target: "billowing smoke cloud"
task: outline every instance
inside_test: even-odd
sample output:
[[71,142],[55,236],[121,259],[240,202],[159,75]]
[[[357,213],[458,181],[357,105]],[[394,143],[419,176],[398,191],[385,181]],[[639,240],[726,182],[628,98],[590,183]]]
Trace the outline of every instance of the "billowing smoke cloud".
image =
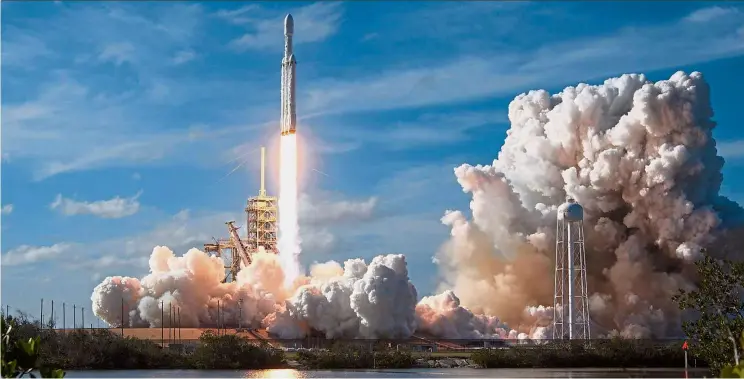
[[252,265],[241,270],[235,283],[221,283],[224,273],[222,261],[193,248],[180,258],[164,247],[155,247],[150,260],[150,273],[142,279],[111,277],[96,287],[92,296],[94,312],[109,324],[154,327],[167,324],[170,305],[180,309],[182,326],[215,326],[219,308],[225,324],[259,326],[284,339],[302,337],[314,330],[330,338],[405,338],[416,332],[443,338],[549,338],[553,288],[554,234],[557,208],[569,195],[584,206],[591,316],[595,335],[611,333],[632,337],[667,337],[680,333],[680,314],[671,299],[678,289],[692,287],[694,270],[691,264],[704,246],[714,241],[718,232],[743,220],[741,207],[719,195],[723,159],[716,154],[708,86],[700,73],[675,73],[670,80],[651,83],[642,75],[625,75],[596,86],[581,84],[553,96],[542,90],[516,96],[508,108],[511,126],[497,159],[489,166],[461,165],[454,173],[464,192],[472,194],[472,220],[459,211],[447,211],[441,221],[451,227],[451,237],[435,258],[445,276],[441,294],[417,300],[417,291],[408,279],[408,269],[404,255],[377,256],[368,264],[360,259],[317,264],[310,268],[310,277],[299,277],[287,291],[280,261],[275,255],[258,252]]
[[[713,241],[716,233],[741,214],[741,208],[719,195],[723,159],[716,153],[708,86],[700,73],[676,73],[668,80],[652,83],[643,75],[624,75],[595,86],[580,84],[553,95],[541,90],[517,96],[508,107],[511,127],[496,160],[489,166],[462,165],[454,170],[463,191],[472,194],[470,221],[459,211],[447,212],[441,222],[451,227],[451,238],[436,256],[447,281],[441,286],[458,294],[463,305],[479,313],[496,315],[513,326],[535,318],[535,306],[552,305],[556,208],[569,196],[584,206],[591,316],[597,333],[616,333],[631,337],[666,337],[680,333],[680,314],[671,299],[678,289],[692,286],[692,263],[702,248]],[[440,328],[453,332],[454,327],[441,323]]]
[[408,338],[418,330],[434,336],[450,338],[516,338],[517,334],[494,317],[474,315],[460,305],[457,297],[450,292],[434,297],[426,297],[417,306],[417,291],[409,279],[405,256],[392,254],[375,257],[368,265],[363,259],[348,259],[343,266],[333,261],[312,265],[309,277],[300,277],[289,292],[283,285],[284,275],[278,256],[262,252],[255,254],[252,265],[240,269],[236,282],[220,283],[224,276],[223,262],[219,259],[192,248],[183,257],[176,257],[170,249],[161,246],[154,248],[149,261],[150,274],[141,279],[125,277],[109,277],[96,287],[91,298],[94,313],[112,326],[155,327],[175,323],[170,309],[178,309],[181,327],[215,327],[219,318],[228,326],[264,327],[278,338],[302,338],[314,330],[330,338]]

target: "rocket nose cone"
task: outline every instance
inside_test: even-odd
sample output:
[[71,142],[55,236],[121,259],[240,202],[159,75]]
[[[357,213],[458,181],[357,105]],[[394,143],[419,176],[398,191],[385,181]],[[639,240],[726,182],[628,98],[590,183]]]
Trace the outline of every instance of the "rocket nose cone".
[[284,20],[284,31],[285,35],[292,35],[294,30],[294,25],[293,18],[291,14],[287,14],[287,15]]

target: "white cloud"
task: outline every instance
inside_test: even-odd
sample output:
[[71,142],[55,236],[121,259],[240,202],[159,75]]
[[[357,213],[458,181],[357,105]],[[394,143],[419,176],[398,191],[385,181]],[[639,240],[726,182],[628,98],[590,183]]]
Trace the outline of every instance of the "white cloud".
[[313,225],[327,225],[337,223],[346,223],[356,221],[365,220],[372,217],[377,203],[377,198],[373,197],[363,200],[339,200],[331,198],[330,195],[320,198],[315,199],[306,194],[301,194],[299,202],[299,218],[301,223]]
[[172,58],[173,64],[178,65],[186,63],[196,58],[196,54],[194,51],[190,50],[183,50],[176,53],[176,55]]
[[12,213],[14,209],[14,208],[13,204],[7,204],[3,206],[1,212],[3,215],[7,215]]
[[322,130],[328,132],[330,137],[336,139],[348,139],[356,143],[356,147],[362,144],[375,144],[384,149],[395,150],[423,147],[442,146],[465,141],[477,137],[477,132],[487,125],[508,123],[508,119],[503,112],[486,111],[472,112],[424,113],[419,115],[415,120],[397,122],[382,126],[368,124],[358,125],[348,124],[343,127],[332,126]]
[[314,255],[329,253],[338,247],[338,240],[334,233],[342,226],[346,227],[371,220],[375,216],[374,212],[377,204],[377,197],[372,197],[362,200],[352,200],[344,199],[338,194],[320,192],[312,196],[305,193],[300,195],[299,204],[299,217],[301,238],[304,250]]
[[708,22],[715,19],[729,15],[734,14],[739,12],[739,10],[735,8],[731,7],[727,7],[711,6],[713,7],[702,8],[695,11],[690,14],[684,18],[685,21],[692,22]]
[[46,260],[51,260],[56,258],[61,254],[70,250],[73,245],[66,243],[60,243],[50,246],[38,246],[22,245],[8,251],[2,255],[2,266],[14,266],[30,264]]
[[475,54],[440,60],[444,64],[432,65],[433,60],[426,60],[424,64],[413,64],[397,69],[379,70],[379,74],[361,78],[356,74],[345,79],[337,78],[313,82],[305,87],[300,113],[340,113],[347,111],[395,109],[450,103],[525,90],[537,85],[544,86],[569,84],[577,80],[586,80],[629,71],[643,71],[685,65],[744,54],[744,39],[736,33],[744,20],[742,12],[734,12],[707,22],[688,23],[684,19],[662,25],[620,29],[611,35],[572,40],[545,45],[535,50],[491,52],[483,51]]
[[744,157],[744,140],[732,140],[730,141],[718,141],[717,144],[718,155],[724,158],[729,159],[735,159]]
[[204,243],[210,243],[213,238],[227,238],[227,229],[225,225],[225,221],[236,220],[236,225],[240,226],[245,223],[240,221],[246,216],[241,212],[214,212],[193,214],[186,209],[179,212],[164,222],[158,224],[152,229],[135,235],[118,238],[108,241],[100,247],[107,246],[104,251],[108,251],[112,254],[123,254],[129,256],[143,256],[148,257],[154,247],[160,245],[167,246],[179,255],[194,247],[202,249]]
[[90,202],[71,200],[73,199],[63,198],[61,194],[58,194],[53,203],[50,204],[50,209],[57,210],[61,213],[67,216],[80,215],[91,215],[103,218],[113,219],[125,217],[133,215],[138,212],[140,208],[140,204],[138,199],[142,193],[141,191],[131,197],[127,198],[122,198],[118,196],[108,200],[102,200]]
[[118,66],[125,62],[135,62],[137,52],[135,46],[128,42],[122,42],[118,43],[113,43],[108,45],[103,48],[98,57],[99,60],[103,62],[113,62]]
[[11,68],[24,70],[34,66],[37,61],[43,59],[51,57],[54,53],[41,38],[40,38],[33,32],[10,26],[3,31],[2,45],[2,63],[4,68]]
[[[272,48],[281,49],[283,45],[283,34],[276,32],[282,29],[285,13],[272,12],[272,16],[267,16],[264,10],[254,5],[250,5],[233,11],[221,11],[216,14],[234,24],[242,25],[253,30],[230,42],[230,46],[235,49],[241,51],[249,49],[268,49]],[[321,41],[336,33],[341,20],[342,12],[341,2],[317,2],[290,11],[295,20],[294,44],[300,44]]]

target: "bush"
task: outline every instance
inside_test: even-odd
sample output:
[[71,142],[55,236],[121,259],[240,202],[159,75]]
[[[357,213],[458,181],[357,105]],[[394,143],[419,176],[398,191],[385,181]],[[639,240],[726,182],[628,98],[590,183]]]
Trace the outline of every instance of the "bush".
[[285,361],[283,352],[266,345],[260,347],[252,344],[240,337],[234,335],[216,336],[210,332],[206,332],[200,338],[200,343],[197,348],[192,357],[192,362],[196,368],[205,369],[230,369],[253,368],[275,368],[281,366]]
[[299,351],[297,358],[298,362],[308,369],[363,369],[375,367],[376,368],[409,368],[414,366],[416,361],[410,352],[400,351],[370,351],[367,349],[339,348],[328,350]]
[[516,346],[506,349],[483,349],[475,351],[471,356],[471,360],[482,367],[487,368],[574,368],[583,367],[608,368],[612,367],[635,368],[658,367],[672,367],[679,366],[684,360],[684,354],[679,344],[667,345],[656,345],[639,341],[614,339],[603,341],[592,341],[588,344],[558,341],[536,346]]
[[42,377],[61,378],[66,374],[61,370],[39,362],[40,340],[38,336],[26,339],[21,339],[13,331],[19,324],[11,318],[0,318],[0,319],[0,331],[2,340],[0,346],[2,358],[0,360],[0,369],[3,377],[22,377],[27,374],[32,377],[35,377],[33,372],[37,371],[41,373]]
[[[66,333],[52,330],[40,330],[38,326],[30,322],[24,317],[13,319],[14,327],[9,344],[13,346],[19,341],[34,340],[38,350],[39,367],[61,367],[68,369],[165,369],[203,368],[224,369],[258,369],[279,367],[284,361],[283,352],[266,345],[256,346],[236,336],[216,336],[209,334],[202,335],[201,342],[193,354],[186,353],[165,348],[151,341],[128,337],[124,338],[108,330],[96,329],[83,329],[70,331]],[[3,358],[12,355],[14,351],[3,346]],[[12,318],[3,318],[3,323]],[[6,371],[3,365],[3,376]]]

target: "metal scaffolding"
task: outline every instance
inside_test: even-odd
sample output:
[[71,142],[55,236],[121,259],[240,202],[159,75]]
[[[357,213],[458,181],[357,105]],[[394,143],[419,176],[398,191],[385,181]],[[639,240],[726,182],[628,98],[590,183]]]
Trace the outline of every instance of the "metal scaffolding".
[[247,247],[249,251],[254,252],[261,246],[268,252],[276,252],[277,234],[277,197],[267,195],[265,187],[265,148],[261,147],[261,184],[258,196],[252,197],[248,200],[245,210],[247,217]]
[[247,266],[252,260],[251,255],[262,247],[267,252],[276,253],[277,231],[277,198],[273,196],[268,196],[265,187],[265,148],[261,146],[261,177],[259,195],[249,198],[245,210],[247,219],[246,230],[246,238],[241,238],[237,232],[239,228],[234,225],[234,221],[226,222],[230,239],[215,239],[213,243],[204,244],[204,251],[221,258],[226,262],[225,268],[227,272],[223,282],[235,281],[242,262]]

